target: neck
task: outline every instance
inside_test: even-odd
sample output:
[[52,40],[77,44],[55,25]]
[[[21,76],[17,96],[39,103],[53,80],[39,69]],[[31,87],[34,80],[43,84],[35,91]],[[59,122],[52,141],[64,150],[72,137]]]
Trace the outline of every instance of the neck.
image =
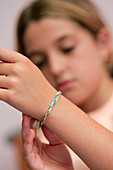
[[111,95],[113,92],[113,82],[112,78],[111,78],[107,76],[103,78],[102,78],[100,82],[99,86],[96,90],[94,94],[93,92],[93,95],[88,98],[87,101],[80,106],[79,107],[84,111],[87,113],[92,111],[100,107],[108,101],[111,96]]

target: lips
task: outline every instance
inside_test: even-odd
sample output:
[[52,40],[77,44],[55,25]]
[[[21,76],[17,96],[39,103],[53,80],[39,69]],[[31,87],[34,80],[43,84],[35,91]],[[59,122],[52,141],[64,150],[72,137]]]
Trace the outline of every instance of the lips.
[[72,87],[73,83],[73,81],[71,80],[67,81],[64,81],[58,84],[58,89],[63,92],[63,91],[67,90]]

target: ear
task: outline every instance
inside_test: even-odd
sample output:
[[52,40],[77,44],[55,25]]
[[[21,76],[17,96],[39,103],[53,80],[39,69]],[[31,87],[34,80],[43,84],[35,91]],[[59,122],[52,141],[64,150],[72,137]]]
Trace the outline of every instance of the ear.
[[105,61],[109,60],[109,55],[110,57],[112,47],[111,38],[112,37],[108,29],[107,28],[104,28],[100,29],[100,30],[97,37],[98,45],[101,55],[103,60]]

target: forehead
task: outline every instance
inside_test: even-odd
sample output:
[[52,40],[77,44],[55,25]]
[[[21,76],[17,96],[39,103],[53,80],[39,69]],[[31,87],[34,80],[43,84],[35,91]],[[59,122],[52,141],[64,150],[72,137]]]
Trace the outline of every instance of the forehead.
[[43,46],[48,44],[48,45],[56,41],[62,37],[70,36],[74,35],[78,35],[81,31],[82,27],[81,29],[80,26],[72,21],[64,19],[43,19],[39,21],[33,21],[28,27],[25,32],[24,37],[24,44],[27,49],[31,47],[32,45],[35,49],[36,44],[38,44],[38,47]]
[[78,24],[70,20],[66,19],[55,19],[49,18],[47,19],[43,19],[39,21],[32,21],[30,25],[28,26],[27,31],[28,33],[28,30],[34,30],[36,31],[37,29],[37,33],[39,31],[47,33],[51,28],[53,31],[57,31],[60,27],[61,31],[63,28],[63,31],[67,30],[68,32],[68,29],[74,29],[77,25],[78,27]]
[[[63,19],[43,19],[39,21],[35,21],[31,22],[31,23],[28,27],[25,32],[24,37],[28,37],[28,34],[29,36],[32,31],[32,37],[35,34],[37,33],[37,35],[43,35],[44,32],[44,35],[52,35],[52,33],[57,32],[56,33],[56,37],[59,31],[62,33],[69,32],[72,30],[76,30],[75,29],[77,26],[77,24],[69,20]],[[52,32],[51,31],[52,29]],[[34,31],[34,34],[33,33]]]

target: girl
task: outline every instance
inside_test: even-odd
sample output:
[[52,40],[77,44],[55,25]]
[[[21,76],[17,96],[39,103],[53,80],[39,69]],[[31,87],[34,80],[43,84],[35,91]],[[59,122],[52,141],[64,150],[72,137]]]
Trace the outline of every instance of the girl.
[[[40,0],[33,3],[23,11],[21,15],[18,23],[17,32],[17,40],[18,51],[28,57],[42,72],[54,88],[63,92],[63,95],[97,121],[112,131],[113,131],[112,121],[111,117],[113,116],[113,108],[112,104],[113,100],[113,87],[111,75],[112,73],[111,69],[112,61],[112,53],[111,36],[108,30],[100,17],[96,7],[95,7],[93,3],[87,0],[73,0],[69,1],[65,0],[44,0],[42,1]],[[77,169],[88,169],[78,158],[75,158],[75,154],[72,154],[74,166]]]
[[[42,120],[44,113],[53,99],[57,89],[60,90],[66,98],[65,99],[62,95],[55,108],[48,118],[46,125],[56,133],[64,142],[69,145],[89,167],[93,169],[105,169],[108,165],[105,161],[106,157],[102,158],[103,152],[109,153],[109,166],[112,167],[111,159],[112,155],[112,150],[110,150],[112,140],[106,139],[104,134],[111,136],[110,132],[105,130],[91,119],[88,117],[90,116],[97,121],[112,131],[112,119],[113,111],[112,107],[113,95],[113,86],[112,79],[110,75],[111,71],[111,57],[112,49],[110,33],[101,20],[95,7],[91,2],[82,0],[73,0],[69,1],[63,0],[40,0],[33,3],[22,12],[18,25],[18,51],[26,56],[36,65],[40,68],[41,72],[27,59],[23,56],[14,52],[1,49],[1,60],[5,62],[1,64],[0,74],[7,75],[2,77],[0,82],[1,92],[1,96],[0,98],[23,112],[37,119]],[[23,126],[23,133],[24,153],[26,148],[33,147],[33,143],[34,132],[30,130],[30,118],[25,116],[24,115]],[[25,158],[31,168],[31,160],[33,165],[38,159],[38,166],[36,163],[34,169],[38,169],[50,167],[47,163],[49,161],[45,155],[44,159],[46,162],[46,167],[42,164],[38,156],[39,152],[36,154],[37,158],[28,159],[33,151],[31,148],[30,152],[25,153]],[[74,169],[88,169],[88,167],[76,158],[75,154],[71,153],[72,154]],[[67,155],[69,161],[67,169],[72,168],[72,165],[68,154],[65,148],[66,154],[62,153],[62,155]],[[86,115],[74,105],[76,105],[88,114]],[[109,149],[102,150],[108,145],[109,143]],[[65,161],[61,161],[62,165],[67,163]],[[59,168],[64,168],[60,163]],[[41,142],[35,141],[39,147],[39,143]],[[47,132],[47,140],[48,138],[48,134],[52,132]],[[96,140],[99,135],[101,139]],[[51,85],[46,81],[48,80],[51,84]],[[42,72],[46,78],[43,77]],[[26,145],[28,142],[30,145]]]

